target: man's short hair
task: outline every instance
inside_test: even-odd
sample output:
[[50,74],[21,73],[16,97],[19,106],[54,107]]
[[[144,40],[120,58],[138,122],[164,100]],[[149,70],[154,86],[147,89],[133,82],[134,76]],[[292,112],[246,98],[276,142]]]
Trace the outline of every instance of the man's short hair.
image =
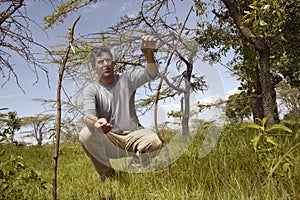
[[92,50],[91,50],[89,58],[91,60],[89,60],[91,65],[94,66],[95,64],[95,58],[101,56],[102,53],[105,52],[109,53],[110,56],[113,60],[113,56],[109,48],[105,46],[95,46],[95,48],[94,46]]

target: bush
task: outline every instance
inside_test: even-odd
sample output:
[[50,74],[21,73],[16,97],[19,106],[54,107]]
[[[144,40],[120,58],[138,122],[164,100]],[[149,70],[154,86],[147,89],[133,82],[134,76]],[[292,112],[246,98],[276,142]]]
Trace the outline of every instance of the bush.
[[0,199],[4,199],[8,200],[13,199],[20,199],[18,200],[26,199],[30,199],[34,193],[35,193],[36,189],[43,190],[47,189],[46,184],[42,179],[40,173],[31,168],[26,166],[21,156],[17,156],[11,155],[5,158],[4,154],[7,153],[3,148],[0,154],[1,161],[0,166]]

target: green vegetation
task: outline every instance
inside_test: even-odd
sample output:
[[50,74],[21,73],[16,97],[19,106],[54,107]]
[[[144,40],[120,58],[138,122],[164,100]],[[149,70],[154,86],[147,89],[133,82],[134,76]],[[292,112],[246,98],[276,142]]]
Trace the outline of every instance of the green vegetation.
[[[97,199],[108,196],[112,199],[126,199],[130,200],[139,199],[234,199],[299,199],[300,191],[300,148],[284,158],[295,158],[289,160],[289,171],[283,164],[276,167],[272,176],[268,178],[269,172],[264,163],[273,161],[264,159],[263,154],[254,151],[251,141],[257,134],[253,129],[247,129],[241,130],[238,126],[226,125],[217,144],[207,156],[203,158],[198,157],[201,145],[206,135],[206,130],[199,129],[198,133],[187,152],[171,165],[171,181],[167,181],[166,174],[164,169],[155,172],[138,174],[118,172],[115,178],[109,179],[105,182],[101,183],[90,161],[78,143],[61,143],[58,171],[58,198],[64,200],[74,199],[87,200]],[[36,146],[18,146],[9,145],[0,147],[2,152],[0,159],[1,163],[0,174],[1,199],[52,199],[51,188],[53,153],[54,146],[50,145]],[[283,156],[295,144],[299,144],[300,138],[293,133],[281,132],[287,137],[277,137],[277,142],[281,144],[281,154],[276,156]],[[9,171],[11,175],[10,179],[18,180],[20,184],[15,184],[11,181],[9,186],[5,183],[3,174]],[[12,158],[20,158],[14,164],[4,165],[8,162],[12,162]]]
[[0,122],[2,123],[0,126],[0,142],[6,141],[15,142],[14,137],[15,137],[15,133],[21,128],[21,117],[20,119],[17,115],[19,114],[15,111],[11,112],[6,113],[8,114],[0,114]]
[[[27,5],[24,0],[17,1],[1,1],[1,29],[4,35],[1,40],[0,69],[5,85],[13,76],[17,86],[24,92],[18,78],[20,74],[12,57],[16,56],[24,60],[39,80],[39,73],[43,71],[48,78],[48,63],[59,66],[67,60],[72,69],[67,70],[64,79],[75,83],[75,90],[81,92],[82,81],[91,80],[92,76],[89,69],[85,68],[87,55],[92,45],[99,42],[115,48],[116,68],[122,71],[130,69],[128,61],[134,66],[144,62],[136,51],[139,47],[136,38],[145,31],[158,37],[160,44],[158,51],[158,62],[163,63],[172,63],[172,74],[166,64],[165,69],[169,76],[159,91],[159,101],[184,95],[184,108],[179,111],[172,111],[169,116],[182,118],[183,131],[188,129],[188,115],[194,111],[188,110],[191,102],[189,93],[196,88],[199,92],[206,89],[205,78],[191,73],[196,65],[195,59],[212,64],[221,63],[232,72],[241,83],[240,93],[230,96],[223,109],[230,123],[237,125],[223,125],[221,137],[211,152],[205,157],[200,157],[201,147],[205,140],[210,145],[213,138],[204,139],[208,131],[207,127],[199,125],[199,130],[187,152],[172,164],[171,171],[172,180],[168,182],[164,170],[140,174],[119,172],[116,177],[101,184],[91,163],[76,140],[78,130],[81,126],[77,119],[81,106],[70,102],[80,102],[77,94],[70,96],[64,91],[70,101],[62,102],[59,97],[57,101],[63,103],[65,113],[72,118],[57,121],[62,130],[62,140],[73,143],[61,143],[58,166],[58,199],[98,199],[102,197],[111,197],[110,199],[270,199],[300,199],[300,135],[299,126],[300,112],[299,95],[300,81],[299,77],[300,29],[300,1],[265,0],[239,1],[226,0],[212,1],[202,1],[194,0],[194,11],[180,17],[176,11],[183,7],[182,1],[154,1],[144,0],[137,6],[141,8],[138,15],[121,17],[119,22],[100,32],[91,37],[78,31],[79,38],[65,44],[55,44],[51,47],[44,43],[39,44],[34,39],[33,24],[47,29],[70,18],[72,13],[85,15],[85,11],[77,12],[88,5],[92,5],[103,0],[75,0],[49,1],[53,10],[50,15],[44,17],[44,24],[37,24],[27,14]],[[51,186],[54,149],[53,145],[35,146],[16,146],[12,144],[0,147],[0,199],[52,199]],[[0,113],[0,143],[19,142],[14,139],[17,131],[27,124],[33,128],[30,132],[41,145],[47,134],[55,135],[52,116],[38,114],[20,119],[15,111],[4,114]],[[149,87],[149,99],[142,99],[138,105],[147,110],[154,103],[155,84]],[[51,108],[58,107],[55,100],[37,98],[41,103]],[[166,142],[173,142],[177,131],[164,130]],[[250,117],[263,119],[256,124],[238,125]],[[203,106],[199,103],[200,110],[224,104],[221,102]],[[170,154],[177,155],[178,149],[182,150],[182,145],[175,143],[176,149],[171,149]],[[197,26],[189,27],[184,24],[190,20],[197,21]],[[73,50],[71,55],[64,57],[66,45]],[[278,114],[283,114],[285,119],[280,122]],[[223,63],[234,53],[233,58]],[[71,35],[66,26],[66,34]],[[34,52],[46,52],[40,55]],[[156,159],[165,159],[163,155]],[[176,18],[176,23],[172,20],[166,20]]]

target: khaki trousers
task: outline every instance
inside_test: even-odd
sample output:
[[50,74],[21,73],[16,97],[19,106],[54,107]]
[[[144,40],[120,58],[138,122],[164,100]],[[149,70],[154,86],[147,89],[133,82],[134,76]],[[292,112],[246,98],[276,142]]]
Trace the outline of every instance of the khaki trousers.
[[90,129],[88,127],[84,127],[79,134],[79,139],[84,149],[87,154],[91,159],[94,166],[96,170],[100,176],[109,176],[112,171],[112,168],[109,159],[113,159],[131,156],[139,155],[141,160],[151,159],[158,154],[161,147],[162,143],[155,132],[150,129],[144,129],[144,128],[131,132],[119,134],[113,133],[112,132],[105,134],[103,132]]

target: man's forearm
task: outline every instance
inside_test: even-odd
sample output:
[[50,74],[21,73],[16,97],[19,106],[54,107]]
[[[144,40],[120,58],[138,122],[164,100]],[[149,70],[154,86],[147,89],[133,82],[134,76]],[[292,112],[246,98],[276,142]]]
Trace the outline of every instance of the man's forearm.
[[158,66],[155,60],[153,52],[150,52],[152,53],[147,53],[149,54],[145,55],[146,59],[146,68],[149,74],[153,77],[157,75],[158,71]]
[[98,121],[98,118],[96,116],[90,115],[88,116],[86,116],[84,120],[86,124],[89,128],[94,128],[94,124]]

